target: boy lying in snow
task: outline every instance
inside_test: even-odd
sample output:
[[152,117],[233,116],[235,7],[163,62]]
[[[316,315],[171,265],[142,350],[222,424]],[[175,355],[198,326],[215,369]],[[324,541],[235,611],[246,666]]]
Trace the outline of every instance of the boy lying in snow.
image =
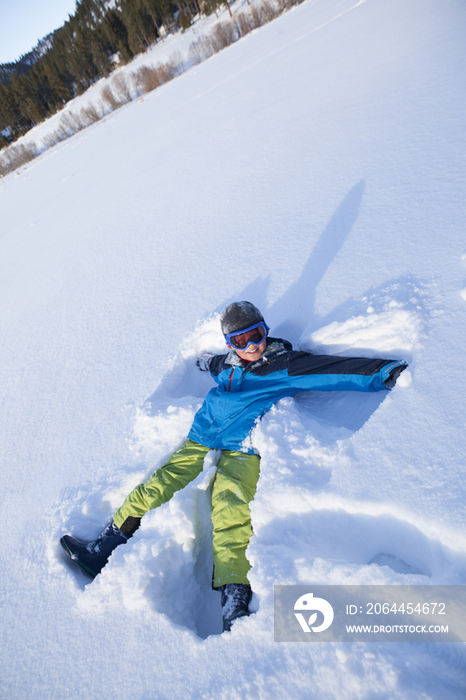
[[316,390],[324,391],[337,390],[376,391],[393,388],[398,376],[408,365],[403,361],[326,356],[294,351],[288,341],[272,337],[260,311],[251,302],[243,301],[230,304],[220,315],[221,326],[229,352],[223,355],[204,355],[196,361],[201,370],[209,371],[219,386],[211,389],[195,417],[187,440],[147,482],[136,487],[127,497],[104,532],[93,542],[85,544],[65,534],[60,541],[66,553],[93,578],[102,570],[113,550],[132,536],[138,527],[144,514],[166,502],[180,489],[196,478],[203,468],[204,458],[211,449],[221,450],[212,493],[214,587],[221,590],[222,600],[223,630],[229,630],[235,619],[249,614],[248,607],[252,594],[247,575],[250,566],[246,557],[246,550],[252,533],[249,504],[254,496],[259,475],[260,458],[250,445],[250,434],[257,420],[280,399],[303,391]]

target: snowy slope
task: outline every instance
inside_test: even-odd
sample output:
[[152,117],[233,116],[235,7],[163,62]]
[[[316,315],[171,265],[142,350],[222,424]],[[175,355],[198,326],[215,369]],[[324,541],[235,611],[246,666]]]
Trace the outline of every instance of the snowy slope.
[[[169,83],[123,108],[0,181],[0,349],[2,482],[0,696],[17,699],[204,698],[403,699],[464,698],[466,653],[460,644],[279,644],[273,642],[273,585],[283,583],[399,583],[466,584],[464,370],[466,293],[465,188],[465,4],[459,0],[310,0]],[[193,364],[197,352],[223,348],[216,315],[228,302],[243,297],[262,308],[274,335],[288,337],[297,347],[335,353],[406,358],[411,366],[389,395],[315,394],[280,402],[257,428],[253,438],[262,455],[261,479],[252,510],[255,535],[249,549],[256,614],[237,623],[230,635],[220,635],[219,595],[209,589],[211,566],[208,490],[214,462],[167,506],[147,515],[130,544],[117,550],[102,574],[91,584],[65,561],[57,540],[66,531],[85,537],[96,536],[127,492],[180,444],[211,382]],[[404,560],[408,574],[369,561],[382,553]]]

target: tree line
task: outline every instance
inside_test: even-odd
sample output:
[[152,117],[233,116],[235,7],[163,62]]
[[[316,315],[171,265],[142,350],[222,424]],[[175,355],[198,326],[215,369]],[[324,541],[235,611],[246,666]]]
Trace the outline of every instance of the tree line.
[[40,41],[32,51],[14,63],[0,65],[0,147],[5,146],[23,135],[30,129],[59,110],[71,99],[85,92],[92,83],[103,77],[107,77],[119,62],[127,62],[136,54],[144,51],[163,34],[163,29],[168,30],[175,28],[175,15],[183,28],[189,26],[192,17],[198,13],[209,14],[222,4],[228,4],[226,0],[117,0],[113,7],[108,7],[108,0],[78,0],[75,12],[64,25]]

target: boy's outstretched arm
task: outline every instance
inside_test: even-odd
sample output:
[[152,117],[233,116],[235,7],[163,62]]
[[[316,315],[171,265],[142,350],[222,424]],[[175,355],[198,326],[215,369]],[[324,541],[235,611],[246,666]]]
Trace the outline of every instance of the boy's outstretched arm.
[[204,354],[198,357],[196,363],[200,370],[203,371],[209,371],[209,367],[211,359],[215,356],[214,355],[210,353],[204,353]]
[[288,374],[290,382],[299,390],[307,390],[311,389],[324,391],[337,390],[376,391],[393,388],[397,378],[408,365],[405,360],[391,360],[364,358],[349,358],[338,356],[316,355],[304,352],[293,352],[289,354]]

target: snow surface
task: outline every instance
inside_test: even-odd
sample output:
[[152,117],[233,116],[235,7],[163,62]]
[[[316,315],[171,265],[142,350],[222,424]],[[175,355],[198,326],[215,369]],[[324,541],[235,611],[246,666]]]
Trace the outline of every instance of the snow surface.
[[[466,584],[465,381],[466,246],[465,233],[465,129],[466,5],[460,0],[309,0],[171,82],[119,110],[0,181],[1,256],[0,301],[2,506],[1,571],[1,697],[16,699],[292,698],[324,700],[464,698],[465,646],[458,644],[279,644],[273,642],[273,584],[403,584]],[[262,456],[261,478],[252,509],[254,533],[249,549],[255,614],[237,622],[230,634],[220,634],[220,594],[211,591],[209,487],[217,454],[211,452],[202,475],[168,504],[147,515],[131,542],[117,549],[101,575],[92,584],[65,559],[57,540],[65,531],[89,539],[99,533],[126,493],[181,443],[212,380],[194,367],[197,353],[223,349],[217,315],[226,304],[246,298],[262,309],[274,335],[284,335],[299,348],[353,355],[404,357],[411,363],[392,392],[380,395],[314,393],[279,402],[256,429],[253,439]]]

